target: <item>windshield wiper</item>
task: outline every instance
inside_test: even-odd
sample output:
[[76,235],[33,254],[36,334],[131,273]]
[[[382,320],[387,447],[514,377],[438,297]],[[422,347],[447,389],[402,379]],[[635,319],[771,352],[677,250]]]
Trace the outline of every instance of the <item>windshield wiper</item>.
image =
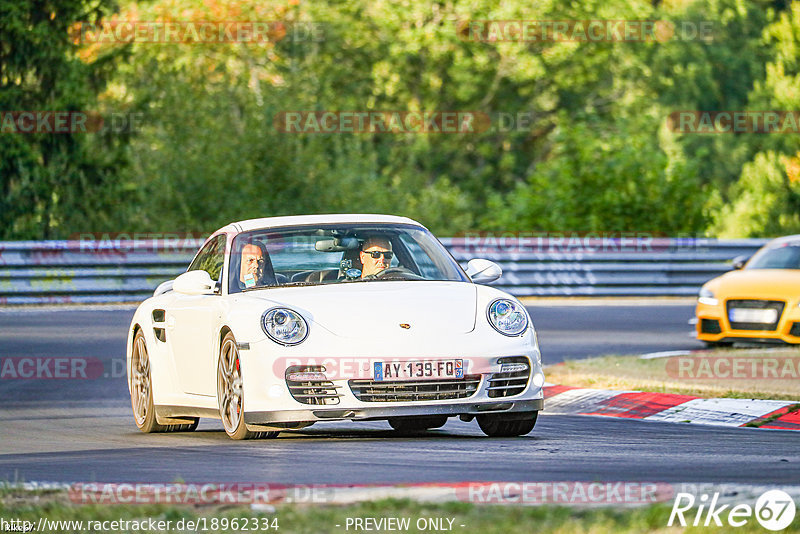
[[270,289],[280,288],[284,287],[307,286],[320,285],[312,282],[290,282],[288,283],[272,285],[267,285],[257,286],[249,288],[243,288],[240,292],[246,292],[255,290]]
[[325,285],[321,282],[315,282],[299,281],[297,282],[290,282],[278,285],[273,287],[295,287],[306,286]]

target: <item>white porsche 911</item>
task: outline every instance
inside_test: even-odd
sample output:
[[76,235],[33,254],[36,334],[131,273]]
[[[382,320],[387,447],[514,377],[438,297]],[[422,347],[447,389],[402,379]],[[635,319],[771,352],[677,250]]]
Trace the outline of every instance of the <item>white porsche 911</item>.
[[138,307],[129,330],[127,348],[128,382],[136,424],[143,432],[194,431],[200,417],[220,418],[227,434],[234,439],[275,437],[282,430],[300,429],[319,421],[387,420],[397,431],[412,432],[441,427],[454,415],[467,422],[475,418],[488,436],[518,436],[532,431],[543,402],[544,379],[536,334],[525,308],[511,295],[483,284],[500,277],[500,267],[486,260],[471,259],[465,272],[427,228],[408,218],[378,215],[316,215],[257,219],[230,224],[209,236],[185,273],[162,285]]

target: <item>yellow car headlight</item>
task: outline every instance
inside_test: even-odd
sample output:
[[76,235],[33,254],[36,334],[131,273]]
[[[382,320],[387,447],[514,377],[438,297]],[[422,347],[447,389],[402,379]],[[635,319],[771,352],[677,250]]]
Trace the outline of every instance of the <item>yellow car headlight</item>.
[[699,291],[698,302],[700,303],[713,306],[718,304],[718,300],[710,289],[704,287]]

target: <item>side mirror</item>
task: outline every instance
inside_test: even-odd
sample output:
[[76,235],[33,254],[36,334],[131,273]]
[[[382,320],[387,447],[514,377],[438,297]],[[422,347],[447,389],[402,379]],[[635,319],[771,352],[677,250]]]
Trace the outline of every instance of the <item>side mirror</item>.
[[484,259],[473,259],[468,262],[466,272],[473,282],[483,284],[489,283],[498,279],[502,276],[502,270],[500,266],[491,261]]
[[169,280],[160,284],[154,291],[153,296],[157,296],[165,293],[169,291],[173,290],[173,287],[175,280]]
[[216,289],[216,282],[212,280],[210,276],[206,271],[200,270],[194,270],[179,275],[174,281],[172,288],[175,291],[189,295],[197,295],[214,294]]
[[742,269],[747,262],[748,260],[749,262],[750,257],[743,255],[735,257],[732,261],[732,265],[733,269],[738,270]]

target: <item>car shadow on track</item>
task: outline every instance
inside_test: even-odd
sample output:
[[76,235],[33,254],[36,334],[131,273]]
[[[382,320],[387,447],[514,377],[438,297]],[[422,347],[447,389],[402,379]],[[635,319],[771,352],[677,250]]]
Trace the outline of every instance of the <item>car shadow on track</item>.
[[[454,430],[433,430],[421,432],[400,432],[388,429],[347,429],[339,428],[333,429],[315,428],[296,431],[284,431],[274,438],[245,441],[241,443],[285,442],[290,441],[300,442],[305,441],[334,440],[349,440],[347,441],[386,439],[412,441],[439,440],[485,440],[489,439],[540,440],[541,436],[533,434],[512,438],[489,438],[479,431],[468,434],[458,432]],[[201,434],[205,438],[227,440],[232,443],[221,429],[206,428],[197,430],[193,433],[184,433],[184,435]]]

